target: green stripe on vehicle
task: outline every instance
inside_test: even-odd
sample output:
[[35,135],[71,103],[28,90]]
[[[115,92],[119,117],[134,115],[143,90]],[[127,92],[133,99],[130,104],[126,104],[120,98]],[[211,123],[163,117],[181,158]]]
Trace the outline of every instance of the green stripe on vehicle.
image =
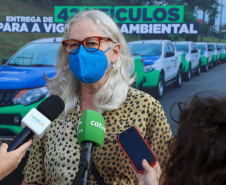
[[144,81],[142,87],[145,88],[149,88],[156,87],[158,83],[160,74],[160,71],[159,71],[155,69],[154,70],[148,73],[145,73],[144,76]]

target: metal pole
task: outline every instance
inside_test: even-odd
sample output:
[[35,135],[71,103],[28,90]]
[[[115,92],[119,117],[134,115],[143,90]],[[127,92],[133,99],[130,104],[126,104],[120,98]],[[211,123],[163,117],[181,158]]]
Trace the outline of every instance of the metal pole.
[[220,19],[219,32],[219,44],[221,41],[221,32],[222,18],[222,10],[223,4],[223,0],[221,0],[221,6],[220,15]]

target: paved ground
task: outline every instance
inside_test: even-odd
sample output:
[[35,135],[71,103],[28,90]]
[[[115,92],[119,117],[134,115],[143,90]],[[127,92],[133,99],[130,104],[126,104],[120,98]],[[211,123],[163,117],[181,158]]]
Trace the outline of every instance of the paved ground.
[[[204,91],[211,91],[218,94],[226,96],[226,63],[217,66],[207,72],[202,72],[200,76],[193,76],[191,80],[188,82],[183,82],[182,86],[181,88],[167,87],[164,96],[160,101],[161,105],[162,105],[172,129],[172,130],[174,134],[175,135],[177,131],[177,127],[174,123],[170,116],[170,108],[172,104],[179,101],[183,101],[190,96],[194,95],[199,92]],[[175,114],[178,112],[174,112]]]

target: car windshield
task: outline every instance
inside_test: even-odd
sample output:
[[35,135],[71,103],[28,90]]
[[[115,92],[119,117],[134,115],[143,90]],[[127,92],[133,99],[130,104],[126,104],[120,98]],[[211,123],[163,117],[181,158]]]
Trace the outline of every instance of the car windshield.
[[203,51],[206,51],[206,46],[203,44],[196,44],[197,48]]
[[55,66],[56,62],[57,53],[60,45],[60,42],[55,42],[57,43],[51,42],[53,43],[49,43],[45,42],[47,43],[31,43],[25,46],[21,49],[11,58],[7,64],[7,65],[20,66]]
[[217,45],[218,48],[223,49],[224,49],[223,46],[224,45]]
[[177,51],[189,52],[189,45],[187,44],[176,44],[178,43],[174,44]]
[[161,46],[162,48],[161,44],[155,43],[142,43],[140,44],[129,44],[129,46],[131,50],[132,54],[147,55],[152,56],[156,56],[161,55]]
[[215,50],[216,48],[214,44],[210,44],[207,46],[211,49]]

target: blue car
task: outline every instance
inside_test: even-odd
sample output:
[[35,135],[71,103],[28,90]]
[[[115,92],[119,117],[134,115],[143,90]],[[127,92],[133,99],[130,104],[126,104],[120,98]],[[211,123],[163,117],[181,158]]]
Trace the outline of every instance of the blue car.
[[16,135],[22,131],[21,123],[21,119],[34,107],[36,108],[38,104],[46,98],[50,94],[45,86],[46,85],[46,81],[43,76],[43,73],[45,73],[47,77],[52,78],[56,73],[55,67],[57,55],[61,42],[61,38],[49,38],[47,39],[41,39],[33,41],[27,44],[23,47],[17,52],[9,59],[5,58],[1,67],[0,65],[0,136],[12,136]]

